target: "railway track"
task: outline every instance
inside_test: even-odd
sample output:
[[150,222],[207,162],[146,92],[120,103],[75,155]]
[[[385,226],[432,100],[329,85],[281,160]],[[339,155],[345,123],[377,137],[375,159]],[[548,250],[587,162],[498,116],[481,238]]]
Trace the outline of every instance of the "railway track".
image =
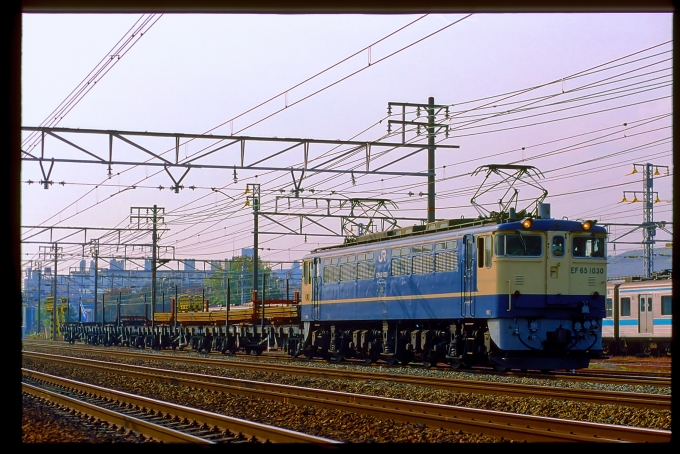
[[22,368],[22,391],[60,406],[65,407],[91,420],[93,424],[121,434],[132,431],[153,441],[164,443],[194,443],[217,444],[264,443],[299,443],[336,444],[336,441],[276,427],[238,419],[218,414],[89,384]]
[[[600,384],[623,385],[631,385],[671,387],[671,372],[624,371],[601,369],[581,369],[570,372],[556,371],[545,373],[538,373],[514,371],[499,372],[495,370],[481,368],[463,370],[470,374],[480,374],[542,380],[558,380],[578,382],[592,382]],[[154,352],[136,350],[125,347],[109,347],[105,349],[84,345],[68,345],[69,351],[92,351],[110,354],[124,351],[123,355],[163,354],[183,358],[195,358],[198,353],[192,350],[183,350]],[[276,361],[286,364],[328,364],[330,361],[319,359],[291,358],[287,355],[274,352],[263,354],[259,356],[251,355],[237,355],[236,358],[246,359],[256,364],[261,364],[267,361]],[[405,367],[416,370],[421,369],[438,370],[449,372],[452,368],[434,366],[426,368],[419,364],[406,366],[375,363],[368,364],[362,361],[346,361],[337,364],[361,366],[363,368],[369,367],[381,371],[399,370]],[[62,350],[65,346],[51,342],[29,341],[23,345],[58,350]],[[200,353],[202,357],[218,360],[230,360],[234,357],[215,352],[210,354]]]
[[346,411],[455,431],[460,430],[524,442],[587,441],[670,442],[670,431],[577,421],[438,404],[316,389],[238,379],[117,363],[28,352],[26,358],[57,363],[80,370],[84,368],[96,370],[98,374],[121,374],[138,379],[146,379],[200,390],[277,400],[288,404],[309,405]]
[[[553,399],[570,400],[600,404],[609,404],[659,410],[671,410],[671,396],[662,394],[647,394],[558,387],[501,383],[463,379],[422,377],[404,374],[370,372],[314,367],[287,363],[283,364],[274,364],[259,362],[236,361],[228,359],[205,358],[157,354],[152,356],[147,352],[141,352],[114,350],[105,350],[105,354],[110,357],[130,359],[170,361],[176,363],[247,370],[268,373],[292,375],[301,375],[309,377],[363,381],[370,380],[386,381],[440,389],[455,392],[461,392],[512,397],[541,397]],[[50,358],[49,354],[25,351],[23,355],[28,358]],[[58,357],[54,357],[53,361],[59,361]]]

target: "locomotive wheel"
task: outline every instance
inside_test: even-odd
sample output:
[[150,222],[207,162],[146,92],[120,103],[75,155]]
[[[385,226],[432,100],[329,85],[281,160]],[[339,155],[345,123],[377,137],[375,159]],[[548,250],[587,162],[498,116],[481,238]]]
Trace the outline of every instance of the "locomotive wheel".
[[461,361],[457,359],[450,359],[449,362],[450,367],[455,370],[460,369],[462,365],[462,361]]
[[406,353],[402,353],[395,356],[396,361],[397,361],[402,365],[407,365],[412,361],[414,360],[414,354],[411,352],[404,352]]

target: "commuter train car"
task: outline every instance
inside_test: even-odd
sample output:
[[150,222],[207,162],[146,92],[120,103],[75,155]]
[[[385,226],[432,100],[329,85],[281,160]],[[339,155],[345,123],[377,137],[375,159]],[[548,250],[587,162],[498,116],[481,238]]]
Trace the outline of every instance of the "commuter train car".
[[501,221],[489,219],[443,221],[368,235],[343,245],[317,249],[303,259],[301,314],[304,337],[295,348],[295,355],[317,356],[339,359],[357,357],[370,361],[381,360],[404,363],[419,361],[425,363],[448,362],[452,367],[489,365],[499,369],[573,369],[587,367],[591,358],[602,356],[602,320],[605,316],[606,274],[606,230],[592,221],[557,220],[550,217],[548,204],[539,204],[537,216],[516,220],[512,215]]
[[608,354],[615,356],[619,355],[652,356],[670,356],[671,352],[672,326],[672,278],[669,274],[646,280],[631,280],[607,283],[606,310],[606,316],[603,322],[603,350]]

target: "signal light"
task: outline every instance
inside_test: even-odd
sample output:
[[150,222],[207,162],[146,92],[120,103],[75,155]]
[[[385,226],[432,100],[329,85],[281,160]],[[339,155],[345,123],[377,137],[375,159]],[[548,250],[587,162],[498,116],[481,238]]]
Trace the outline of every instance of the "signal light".
[[589,220],[582,223],[582,229],[585,231],[590,231],[592,228],[596,223],[596,221],[590,220]]
[[533,220],[529,218],[527,218],[523,220],[521,224],[524,229],[530,229],[533,223]]
[[521,294],[519,290],[515,290],[513,293],[513,296],[516,298],[518,298],[520,295]]
[[599,293],[598,291],[594,291],[592,295],[593,299],[597,299],[599,297]]

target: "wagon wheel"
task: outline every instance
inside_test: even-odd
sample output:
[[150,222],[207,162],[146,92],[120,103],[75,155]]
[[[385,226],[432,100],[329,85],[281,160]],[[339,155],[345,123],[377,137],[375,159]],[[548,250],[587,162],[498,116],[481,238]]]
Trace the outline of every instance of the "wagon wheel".
[[313,359],[313,356],[314,358],[316,352],[316,348],[310,346],[308,349],[303,352],[306,359],[309,360]]

